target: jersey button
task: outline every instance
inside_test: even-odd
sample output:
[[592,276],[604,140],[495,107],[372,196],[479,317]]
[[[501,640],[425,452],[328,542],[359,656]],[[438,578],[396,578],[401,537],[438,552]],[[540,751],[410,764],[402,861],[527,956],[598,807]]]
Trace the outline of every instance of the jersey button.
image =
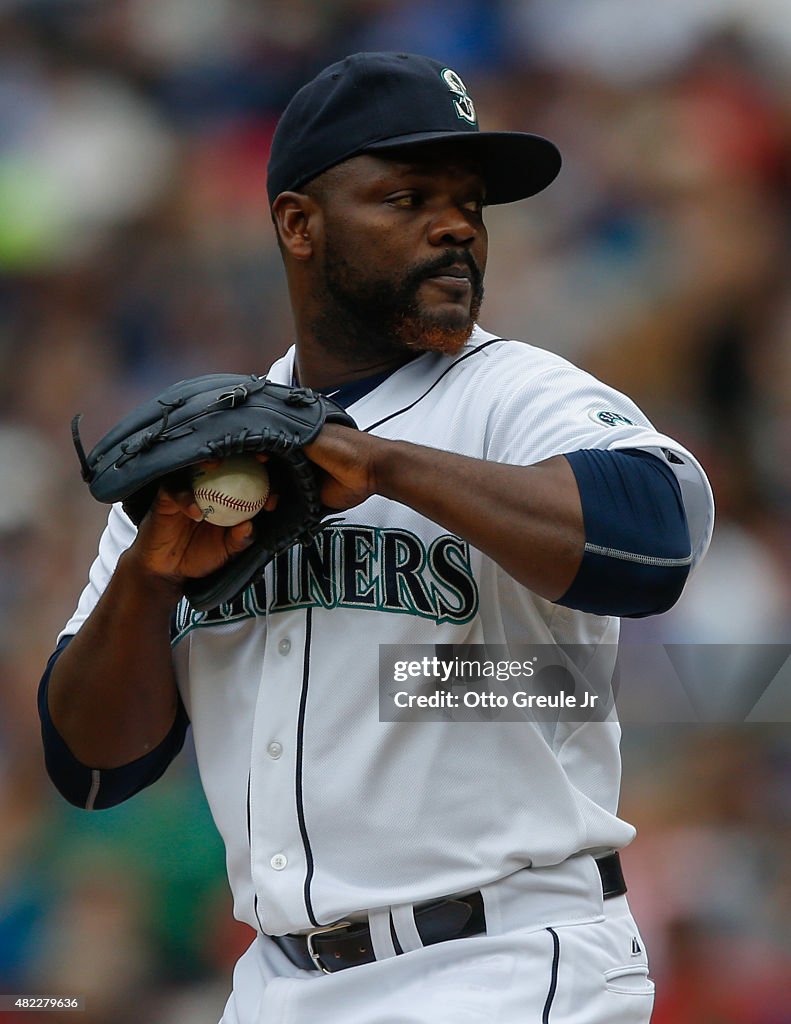
[[290,652],[291,648],[291,643],[290,639],[286,637],[281,639],[278,643],[278,651],[281,655],[285,656]]
[[276,759],[280,758],[283,749],[281,743],[274,741],[269,744],[267,748],[267,752],[272,759]]
[[283,853],[279,853],[271,857],[270,864],[273,869],[277,871],[283,870],[287,865],[287,858]]

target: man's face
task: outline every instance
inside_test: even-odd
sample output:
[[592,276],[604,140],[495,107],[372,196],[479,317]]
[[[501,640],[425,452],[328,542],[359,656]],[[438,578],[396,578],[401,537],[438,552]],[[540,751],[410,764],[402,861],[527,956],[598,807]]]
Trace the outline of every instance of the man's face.
[[455,355],[469,338],[482,302],[488,239],[481,215],[485,199],[483,179],[471,160],[444,146],[430,146],[385,159],[368,154],[351,159],[321,177],[316,195],[322,205],[323,233],[317,252],[317,268],[324,309],[336,319],[340,345],[345,335],[352,347],[418,351],[433,350]]

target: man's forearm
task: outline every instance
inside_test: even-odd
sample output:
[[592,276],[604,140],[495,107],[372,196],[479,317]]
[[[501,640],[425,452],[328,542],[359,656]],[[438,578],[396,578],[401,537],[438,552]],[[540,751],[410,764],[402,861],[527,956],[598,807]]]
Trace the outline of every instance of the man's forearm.
[[252,523],[246,522],[227,529],[206,522],[189,489],[177,495],[162,489],[142,522],[133,545],[122,555],[110,582],[87,621],[56,661],[49,682],[49,709],[53,724],[74,756],[84,764],[97,769],[119,767],[146,754],[164,739],[174,722],[178,707],[178,696],[171,657],[170,617],[182,595],[184,579],[211,574],[252,542]]
[[488,462],[403,442],[387,442],[376,455],[377,492],[406,504],[461,536],[501,565],[514,579],[550,600],[558,598],[568,589],[580,565],[584,544],[584,530],[580,499],[574,475],[566,459],[560,456],[529,467]]
[[306,450],[310,458],[326,472],[322,495],[328,506],[341,509],[354,506],[375,493],[403,503],[461,536],[497,562],[518,581],[549,600],[556,600],[568,589],[580,565],[584,548],[584,526],[579,492],[572,469],[562,455],[531,466],[517,466],[485,461],[406,442],[391,440],[329,424]]
[[175,719],[178,701],[170,647],[170,617],[180,595],[171,582],[141,571],[131,550],[122,555],[117,568],[96,608],[54,665],[49,684],[49,708],[53,723],[77,760],[93,768],[113,768],[133,761],[157,746],[167,734]]

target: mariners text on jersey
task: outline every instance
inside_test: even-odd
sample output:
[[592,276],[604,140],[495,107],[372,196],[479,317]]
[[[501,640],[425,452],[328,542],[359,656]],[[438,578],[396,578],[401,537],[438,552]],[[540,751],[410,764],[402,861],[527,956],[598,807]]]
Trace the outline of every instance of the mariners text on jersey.
[[185,599],[180,604],[172,632],[175,643],[193,629],[259,615],[309,607],[369,609],[378,612],[404,613],[442,622],[465,623],[475,616],[480,598],[470,563],[469,545],[459,537],[443,533],[427,545],[414,533],[404,530],[335,524],[326,528],[307,546],[296,546],[280,554],[274,561],[271,589],[262,578],[234,600],[206,612],[195,611]]

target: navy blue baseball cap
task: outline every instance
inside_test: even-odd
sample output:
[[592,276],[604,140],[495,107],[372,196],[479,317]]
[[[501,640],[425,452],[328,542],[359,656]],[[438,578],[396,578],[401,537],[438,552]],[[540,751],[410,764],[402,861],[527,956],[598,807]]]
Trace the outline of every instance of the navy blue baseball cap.
[[280,118],[273,137],[268,168],[267,188],[270,205],[281,192],[299,189],[322,172],[354,156],[368,152],[384,154],[400,147],[462,140],[478,158],[485,181],[487,205],[508,203],[537,194],[552,182],[560,169],[561,157],[555,145],[543,137],[523,132],[483,132],[479,129],[474,103],[458,73],[442,63],[424,56],[389,52],[357,53],[327,67],[295,94]]

